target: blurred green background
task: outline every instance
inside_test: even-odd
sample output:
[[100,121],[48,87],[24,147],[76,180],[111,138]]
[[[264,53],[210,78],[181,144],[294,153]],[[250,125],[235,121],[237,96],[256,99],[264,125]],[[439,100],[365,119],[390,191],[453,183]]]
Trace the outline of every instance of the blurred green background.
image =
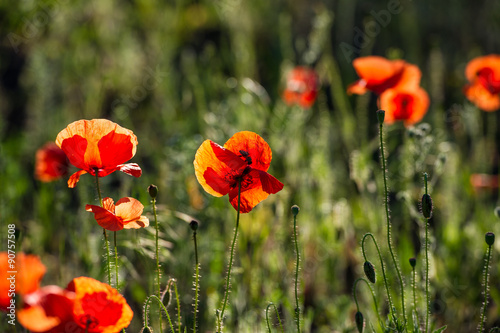
[[[290,208],[294,203],[302,207],[298,219],[301,256],[301,296],[306,332],[355,332],[355,306],[350,292],[355,279],[363,275],[360,242],[365,231],[374,233],[387,254],[382,186],[375,95],[346,96],[345,87],[358,78],[350,62],[357,56],[374,55],[404,59],[422,69],[422,85],[432,99],[424,124],[408,130],[398,123],[385,129],[394,238],[407,287],[407,303],[411,308],[409,257],[417,257],[420,313],[424,314],[422,228],[418,202],[423,192],[422,172],[428,172],[435,211],[431,223],[431,261],[432,319],[437,328],[448,323],[448,332],[473,332],[479,323],[486,231],[500,232],[500,226],[492,211],[499,201],[498,188],[475,190],[469,180],[471,173],[499,174],[499,112],[486,113],[475,108],[462,94],[465,64],[473,57],[500,52],[500,1],[359,1],[351,0],[325,1],[285,0],[155,1],[4,1],[0,1],[0,211],[2,239],[6,239],[7,224],[14,223],[21,232],[18,249],[39,255],[48,269],[42,284],[66,285],[72,278],[84,275],[105,281],[101,230],[84,206],[98,202],[93,178],[84,174],[75,189],[67,188],[66,179],[44,184],[33,178],[35,151],[70,123],[80,119],[106,118],[134,131],[140,144],[132,161],[142,166],[143,176],[137,179],[117,172],[101,180],[102,195],[117,199],[129,195],[141,200],[150,219],[152,209],[146,189],[151,182],[159,187],[159,212],[163,285],[171,277],[178,279],[183,324],[190,330],[192,317],[194,252],[189,222],[193,217],[201,222],[198,234],[201,266],[200,331],[215,331],[215,311],[223,295],[227,256],[236,214],[226,198],[212,198],[197,184],[192,163],[197,148],[205,138],[222,144],[237,131],[250,130],[262,135],[274,151],[270,172],[286,185],[283,191],[269,197],[241,220],[226,330],[232,332],[265,332],[265,309],[269,301],[277,304],[287,331],[293,331],[293,299],[294,249]],[[142,302],[154,291],[154,227],[118,232],[122,291],[135,313],[129,332],[138,332],[142,326]],[[321,87],[316,103],[310,110],[285,105],[281,99],[286,73],[296,65],[312,66],[320,75]],[[495,244],[491,274],[491,298],[487,314],[487,328],[500,324],[499,246]],[[377,328],[369,291],[362,286],[359,291],[362,310],[368,320]],[[380,302],[385,304],[384,287],[379,280],[375,287]],[[394,297],[398,298],[394,268],[389,264]],[[374,248],[370,248],[371,259],[378,268]],[[397,14],[382,15],[390,8],[397,8]]]

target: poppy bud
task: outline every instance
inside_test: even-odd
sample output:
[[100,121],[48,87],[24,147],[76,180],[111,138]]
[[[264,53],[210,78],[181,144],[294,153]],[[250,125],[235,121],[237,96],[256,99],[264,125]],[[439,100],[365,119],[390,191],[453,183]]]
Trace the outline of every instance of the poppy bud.
[[158,187],[152,184],[148,187],[149,196],[150,194],[151,198],[155,199],[157,197],[158,191]]
[[372,262],[366,261],[365,261],[363,266],[365,274],[370,282],[375,283],[376,281],[376,277],[375,270],[373,264],[370,263]]
[[500,206],[499,206],[494,209],[494,213],[497,218],[500,218]]
[[295,216],[297,216],[300,210],[299,206],[295,205],[294,204],[291,208],[292,214]]
[[487,245],[492,246],[495,240],[495,237],[494,233],[490,232],[488,232],[488,234],[487,232],[485,236],[485,240],[487,244]]
[[355,320],[357,328],[359,333],[361,333],[363,332],[364,324],[364,318],[361,312],[357,311],[355,315]]
[[425,194],[422,197],[422,202],[421,204],[422,208],[422,212],[423,216],[427,219],[430,219],[432,215],[432,211],[433,207],[432,200],[430,196],[431,195]]
[[410,264],[414,269],[416,265],[416,258],[410,258],[409,261]]
[[385,111],[383,110],[379,110],[375,113],[377,113],[377,117],[379,124],[383,124],[384,123],[385,115]]
[[197,221],[193,220],[190,222],[190,226],[192,230],[192,231],[196,231],[198,229],[199,223]]

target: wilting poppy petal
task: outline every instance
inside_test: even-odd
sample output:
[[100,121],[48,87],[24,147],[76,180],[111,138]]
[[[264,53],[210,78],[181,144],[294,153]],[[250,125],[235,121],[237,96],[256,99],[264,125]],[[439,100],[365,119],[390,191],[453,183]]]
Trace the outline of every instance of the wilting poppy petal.
[[380,95],[379,104],[380,102],[380,109],[385,110],[385,122],[390,125],[396,121],[404,121],[405,126],[409,126],[418,122],[423,118],[426,113],[430,103],[429,98],[425,90],[418,88],[419,89],[409,90],[389,89]]
[[347,91],[350,94],[363,94],[370,90],[380,95],[385,90],[399,86],[405,89],[410,89],[417,88],[420,83],[421,73],[417,66],[409,64],[402,60],[389,60],[385,58],[377,56],[359,57],[353,61],[353,65],[360,79],[348,86]]
[[[92,120],[80,120],[72,123],[59,133],[56,139],[56,143],[66,154],[73,165],[93,175],[104,177],[117,170],[120,170],[130,175],[137,177],[141,175],[141,170],[137,164],[124,164],[136,154],[137,138],[133,132],[105,119],[94,119]],[[72,176],[67,185],[74,188],[80,175],[84,173],[80,173]]]
[[49,142],[37,150],[35,157],[35,177],[39,180],[45,182],[50,182],[58,179],[62,177],[67,174],[69,162],[67,157],[63,150],[58,147],[55,143]]
[[45,266],[41,262],[39,257],[34,255],[27,255],[21,252],[17,253],[14,259],[6,252],[0,252],[0,310],[5,311],[10,304],[12,288],[14,289],[16,294],[23,295],[36,291],[39,287],[46,270]]
[[254,132],[247,131],[243,131],[235,134],[225,143],[224,147],[238,155],[243,159],[246,159],[245,155],[248,154],[250,165],[253,169],[261,170],[266,172],[269,168],[272,158],[272,153],[269,146],[265,140]]
[[73,317],[75,322],[83,328],[87,326],[89,332],[114,333],[118,332],[129,325],[133,316],[133,312],[123,297],[113,288],[108,285],[87,277],[80,277],[72,280],[66,289],[75,293],[75,299],[73,311]]
[[96,221],[101,227],[107,230],[113,231],[117,231],[123,229],[123,222],[112,212],[106,209],[99,206],[93,205],[86,205],[86,210],[93,213]]
[[315,71],[309,68],[303,67],[297,67],[290,71],[287,76],[286,87],[283,93],[283,99],[288,105],[297,104],[304,108],[310,108],[314,103],[318,93],[319,80]]
[[278,192],[283,188],[283,184],[267,173],[272,157],[272,153],[268,144],[259,136],[252,132],[245,131],[234,134],[222,148],[209,140],[204,141],[196,153],[194,164],[196,176],[199,182],[208,193],[218,196],[229,194],[229,200],[235,209],[238,209],[238,190],[241,186],[241,193],[240,212],[245,213],[250,211],[270,194]]

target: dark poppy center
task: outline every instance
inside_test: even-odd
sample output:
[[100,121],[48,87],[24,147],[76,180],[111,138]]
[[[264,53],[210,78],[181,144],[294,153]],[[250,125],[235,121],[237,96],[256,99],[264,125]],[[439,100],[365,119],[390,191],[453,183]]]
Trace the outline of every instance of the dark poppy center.
[[483,68],[477,72],[478,79],[482,86],[486,89],[492,94],[500,94],[500,81],[495,78],[494,72],[492,68],[486,67],[487,68]]
[[99,321],[93,316],[89,314],[85,314],[79,318],[79,321],[81,325],[88,329],[94,329],[99,325]]
[[396,105],[396,109],[394,113],[394,118],[397,120],[402,120],[409,119],[412,113],[413,109],[414,97],[408,94],[400,94],[396,96],[394,101]]

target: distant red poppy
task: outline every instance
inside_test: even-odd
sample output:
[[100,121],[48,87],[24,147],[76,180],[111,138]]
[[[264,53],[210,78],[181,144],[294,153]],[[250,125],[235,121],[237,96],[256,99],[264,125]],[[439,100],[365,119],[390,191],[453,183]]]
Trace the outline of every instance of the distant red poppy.
[[111,231],[116,231],[124,229],[129,229],[133,228],[136,229],[149,226],[149,220],[146,216],[141,216],[144,206],[137,200],[128,196],[117,201],[115,206],[113,199],[107,197],[103,199],[103,207],[92,205],[86,205],[86,210],[94,213],[94,217],[99,225],[104,228]]
[[470,182],[473,187],[477,190],[486,189],[497,189],[499,186],[499,179],[497,175],[479,174],[472,174],[470,177]]
[[274,177],[267,173],[272,159],[272,152],[265,140],[255,133],[247,131],[235,133],[222,147],[210,140],[205,140],[196,152],[194,163],[196,177],[205,191],[217,197],[229,194],[229,200],[232,206],[237,210],[238,204],[238,182],[241,182],[241,196],[240,213],[249,213],[258,203],[267,198],[269,194],[275,194],[283,188],[283,184]]
[[63,332],[82,333],[86,332],[93,333],[116,333],[129,325],[133,317],[133,313],[123,296],[110,286],[88,277],[80,277],[72,280],[64,290],[56,286],[47,286],[32,294],[28,295],[24,298],[25,306],[18,314],[18,319],[22,326],[33,332],[42,333],[58,333]]
[[380,109],[385,110],[385,116],[384,123],[391,124],[397,121],[404,121],[404,126],[409,126],[418,122],[423,118],[427,111],[430,103],[428,95],[422,88],[418,88],[410,90],[403,90],[398,88],[396,89],[387,89],[380,95],[379,99]]
[[464,92],[467,98],[479,108],[485,111],[495,111],[500,109],[500,55],[495,55],[490,55],[474,58],[467,65],[465,71],[466,77],[470,83],[464,87]]
[[67,157],[63,150],[58,147],[55,143],[49,142],[37,150],[35,157],[35,178],[43,182],[50,182],[58,179],[66,175],[68,171],[69,162]]
[[421,76],[421,72],[419,68],[402,60],[391,60],[378,56],[359,57],[353,61],[353,65],[360,79],[348,86],[347,90],[348,94],[363,94],[368,91],[372,91],[377,94],[380,94],[386,90],[391,88],[398,87],[402,89],[413,89],[419,87]]
[[[14,257],[7,252],[0,252],[0,310],[6,311],[12,297],[12,287],[14,288],[15,294],[24,295],[36,291],[39,287],[41,281],[46,271],[45,267],[41,262],[39,257],[35,255],[27,255],[19,251]],[[8,279],[12,277],[15,279]]]
[[283,99],[288,105],[297,104],[304,108],[310,108],[314,103],[318,93],[319,80],[316,72],[312,69],[304,67],[296,67],[288,73],[286,83],[286,88],[283,93]]
[[136,177],[140,177],[142,172],[139,166],[134,163],[124,164],[135,155],[138,142],[136,137],[133,132],[105,119],[95,119],[91,120],[80,120],[72,123],[59,133],[56,139],[56,143],[66,154],[72,164],[81,170],[73,174],[68,181],[68,186],[73,189],[82,174],[89,173],[94,176],[104,177],[118,170]]

